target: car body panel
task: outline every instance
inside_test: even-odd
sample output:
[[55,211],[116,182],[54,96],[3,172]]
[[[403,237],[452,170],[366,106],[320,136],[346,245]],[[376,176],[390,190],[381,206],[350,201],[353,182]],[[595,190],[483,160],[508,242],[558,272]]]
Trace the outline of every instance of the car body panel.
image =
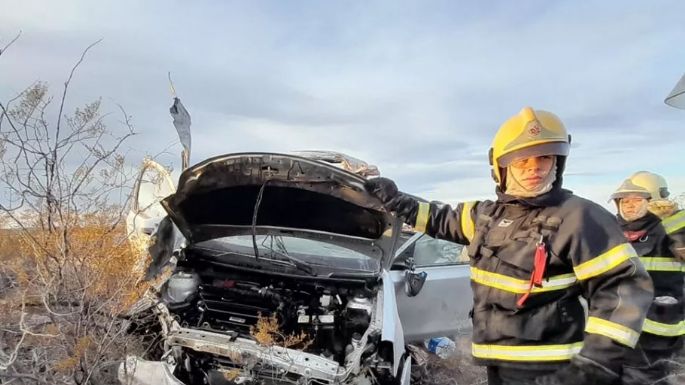
[[415,342],[438,336],[455,336],[459,331],[470,328],[469,312],[472,305],[472,297],[469,278],[469,265],[450,265],[446,266],[417,267],[416,272],[427,272],[427,278],[420,292],[415,297],[408,297],[404,289],[405,283],[405,271],[391,271],[390,276],[395,286],[397,306],[404,333],[404,337],[407,342]]
[[396,300],[405,340],[409,342],[415,342],[438,336],[453,336],[459,332],[471,327],[469,315],[472,305],[472,297],[468,259],[461,253],[466,249],[447,241],[434,239],[424,234],[416,233],[407,240],[397,251],[397,258],[411,257],[415,265],[413,271],[417,273],[426,272],[427,276],[422,288],[416,296],[410,297],[405,289],[407,269],[389,271],[389,275],[395,286]]
[[145,235],[150,236],[155,230],[161,219],[168,215],[160,203],[164,198],[175,192],[176,188],[175,179],[170,171],[158,163],[150,159],[145,159],[142,164],[134,185],[130,201],[130,208],[127,218],[127,230],[130,234]]
[[364,161],[339,152],[329,151],[297,151],[290,154],[318,161],[329,163],[335,166],[366,178],[371,177],[380,176],[380,173],[378,169],[375,165],[371,165]]
[[[149,248],[152,243],[152,235],[157,233],[160,224],[167,215],[160,202],[176,190],[176,179],[171,171],[153,160],[145,159],[141,165],[140,170],[132,190],[132,194],[129,200],[129,211],[126,218],[127,235],[132,252],[137,258],[133,273],[140,275],[149,271],[148,260]],[[164,243],[178,245],[178,241]],[[180,235],[176,229],[175,236]],[[149,278],[149,273],[145,278]]]
[[185,385],[172,374],[175,366],[163,361],[148,361],[135,356],[128,356],[125,362],[119,367],[118,374],[118,379],[122,384],[131,385]]
[[383,280],[383,302],[382,306],[383,310],[383,315],[382,340],[391,342],[393,347],[393,372],[396,377],[401,363],[405,345],[403,329],[398,310],[396,299],[396,288],[387,270],[384,270],[382,278]]
[[277,235],[282,233],[343,245],[350,245],[357,251],[389,263],[394,253],[396,219],[385,210],[380,201],[364,189],[364,178],[329,164],[291,155],[270,153],[240,153],[219,156],[207,160],[185,170],[180,177],[177,191],[163,200],[162,204],[175,224],[190,243],[230,236],[261,234]]

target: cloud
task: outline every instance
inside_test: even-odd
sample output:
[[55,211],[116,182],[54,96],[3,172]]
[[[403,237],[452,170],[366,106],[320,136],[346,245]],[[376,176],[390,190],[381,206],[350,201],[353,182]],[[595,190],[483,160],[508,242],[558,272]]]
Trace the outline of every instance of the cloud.
[[220,153],[237,151],[323,149],[342,151],[376,164],[384,174],[397,179],[404,189],[436,198],[473,197],[493,192],[486,157],[491,139],[500,124],[526,104],[556,112],[575,137],[566,182],[580,185],[592,180],[588,191],[600,191],[599,181],[619,180],[636,169],[665,168],[664,163],[681,162],[683,112],[663,106],[662,99],[682,73],[685,53],[676,48],[685,37],[680,21],[685,5],[676,1],[654,3],[624,2],[620,7],[606,2],[561,2],[527,1],[490,7],[446,1],[349,3],[314,2],[208,2],[189,5],[181,2],[123,0],[114,2],[8,0],[12,12],[0,14],[0,45],[21,28],[24,35],[0,62],[0,84],[0,100],[5,100],[36,79],[48,80],[56,91],[84,47],[101,37],[105,39],[89,55],[77,75],[69,104],[71,108],[102,95],[112,111],[119,102],[132,114],[140,135],[131,142],[130,158],[167,151],[180,152],[168,112],[171,102],[166,74],[171,70],[178,92],[193,117],[193,162]]

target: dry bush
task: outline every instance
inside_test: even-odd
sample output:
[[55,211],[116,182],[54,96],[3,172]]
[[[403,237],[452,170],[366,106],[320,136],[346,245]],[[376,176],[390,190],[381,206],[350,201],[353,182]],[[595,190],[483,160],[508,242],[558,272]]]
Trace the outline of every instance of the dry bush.
[[251,327],[250,333],[258,343],[264,346],[279,346],[289,348],[297,348],[303,350],[307,349],[313,342],[306,332],[302,332],[299,334],[285,334],[281,329],[276,315],[274,315],[267,317],[260,314],[257,321],[256,325]]
[[139,276],[132,273],[139,257],[129,247],[123,219],[133,173],[126,165],[120,147],[134,133],[128,115],[120,108],[121,115],[113,129],[107,123],[111,115],[102,113],[100,100],[69,110],[66,102],[71,79],[91,46],[83,54],[71,71],[58,98],[53,98],[46,83],[35,83],[9,101],[0,103],[0,192],[0,290],[0,383],[29,384],[106,384],[98,369],[116,361],[129,352],[138,352],[143,349],[140,338],[129,334],[138,321],[120,316],[147,287],[138,284]]

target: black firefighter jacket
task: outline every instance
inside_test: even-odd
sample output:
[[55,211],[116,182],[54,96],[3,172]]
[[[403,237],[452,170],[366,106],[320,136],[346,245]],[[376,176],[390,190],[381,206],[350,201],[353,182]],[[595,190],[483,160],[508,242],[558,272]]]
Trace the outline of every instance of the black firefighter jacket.
[[618,220],[628,241],[632,244],[653,281],[655,293],[655,300],[650,307],[639,343],[644,350],[678,350],[682,345],[682,336],[685,332],[683,293],[684,285],[684,264],[676,257],[674,240],[667,235],[659,217],[649,212],[647,215],[637,220],[629,222],[619,216]]
[[[674,244],[673,248],[676,255],[681,261],[685,261],[685,210],[679,210],[670,216],[662,220],[662,224],[665,230],[672,240],[673,240]],[[684,267],[683,271],[685,271]]]
[[[461,202],[455,208],[437,203],[420,203],[416,215],[407,219],[416,229],[434,237],[468,245],[471,269],[471,281],[474,299],[472,353],[477,363],[483,365],[523,367],[551,367],[568,362],[573,355],[580,354],[618,372],[627,351],[637,343],[647,311],[653,299],[652,283],[631,245],[627,243],[613,215],[603,208],[566,190],[556,188],[550,192],[535,198],[523,200],[498,192],[498,201]],[[531,288],[530,281],[534,268],[534,257],[537,245],[542,245],[547,254],[542,284],[530,290],[530,294],[522,305],[517,303]],[[589,316],[587,320],[580,299],[581,294],[589,304]]]

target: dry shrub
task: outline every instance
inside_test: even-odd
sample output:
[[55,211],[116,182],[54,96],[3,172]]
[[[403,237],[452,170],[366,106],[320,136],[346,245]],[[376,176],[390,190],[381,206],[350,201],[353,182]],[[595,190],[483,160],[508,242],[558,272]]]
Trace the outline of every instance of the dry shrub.
[[86,336],[77,340],[75,345],[73,348],[73,354],[58,361],[54,365],[55,370],[62,373],[67,373],[75,368],[79,363],[82,358],[86,353],[92,346],[93,342],[91,338]]
[[238,378],[240,375],[242,373],[240,369],[238,369],[234,368],[224,372],[223,371],[223,375],[226,380],[231,382]]
[[[0,217],[0,331],[0,383],[27,384],[94,384],[93,377],[100,366],[140,348],[139,339],[128,334],[135,320],[123,318],[118,315],[138,298],[146,288],[138,284],[139,276],[132,267],[140,260],[128,245],[124,219],[133,173],[124,160],[121,145],[134,134],[129,117],[121,107],[118,119],[108,113],[101,113],[101,99],[76,108],[66,105],[71,80],[92,44],[72,68],[57,97],[51,96],[46,83],[36,82],[7,102],[0,101]],[[107,123],[115,119],[117,128],[110,129]]]
[[257,321],[256,325],[251,327],[250,333],[258,343],[264,346],[279,346],[287,348],[298,348],[303,350],[308,348],[313,342],[306,332],[286,334],[282,331],[277,318],[276,314],[267,317],[260,314]]
[[[134,270],[139,258],[129,246],[123,224],[111,216],[116,210],[99,212],[73,220],[63,231],[51,232],[41,230],[36,226],[26,226],[25,230],[6,231],[0,243],[0,259],[12,285],[6,285],[0,307],[0,321],[7,326],[3,336],[4,345],[16,349],[14,356],[0,357],[7,360],[8,376],[18,375],[49,379],[49,383],[88,384],[100,364],[143,350],[135,337],[127,334],[132,320],[118,316],[139,299],[150,283],[139,283],[141,275]],[[23,378],[24,383],[34,383]]]
[[251,327],[250,333],[255,339],[258,343],[264,346],[271,346],[275,345],[275,336],[279,335],[280,331],[280,327],[278,323],[277,317],[273,315],[269,317],[265,317],[260,314],[257,321],[256,325]]
[[[35,300],[40,296],[56,297],[61,295],[85,302],[102,304],[104,309],[112,313],[118,313],[139,299],[142,294],[148,287],[148,283],[139,283],[143,274],[135,269],[140,257],[134,253],[128,243],[125,227],[116,217],[119,211],[112,210],[82,216],[74,220],[61,231],[44,231],[31,226],[29,230],[13,231],[0,246],[0,259],[14,279],[15,291],[21,291]],[[46,293],[44,289],[55,289]]]

